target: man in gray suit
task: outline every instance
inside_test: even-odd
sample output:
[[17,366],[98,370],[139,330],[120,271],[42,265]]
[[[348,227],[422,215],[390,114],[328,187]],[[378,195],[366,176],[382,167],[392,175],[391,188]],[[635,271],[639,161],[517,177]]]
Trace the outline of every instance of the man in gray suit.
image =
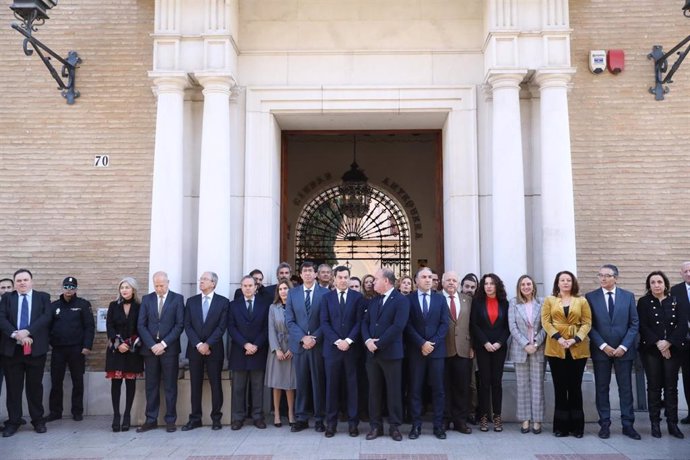
[[[309,415],[307,411],[309,398],[313,397],[313,406],[315,421],[315,432],[325,432],[324,418],[325,414],[325,376],[323,358],[323,334],[320,324],[320,308],[321,298],[330,291],[316,284],[316,273],[313,262],[304,262],[301,267],[301,275],[304,285],[292,288],[288,293],[285,314],[289,335],[289,347],[294,356],[294,362],[296,377],[296,423],[291,427],[291,432],[298,432],[308,428]],[[308,390],[310,385],[311,385],[311,395]]]
[[639,440],[640,436],[633,427],[634,419],[632,384],[632,368],[635,356],[635,341],[639,328],[639,323],[634,294],[616,286],[619,272],[615,265],[607,264],[599,268],[598,277],[602,288],[586,293],[586,298],[591,307],[592,317],[592,327],[589,335],[591,340],[591,355],[594,369],[596,393],[596,405],[599,415],[600,432],[598,437],[605,439],[610,437],[610,413],[609,390],[612,367],[615,371],[619,395],[623,433],[631,439]]

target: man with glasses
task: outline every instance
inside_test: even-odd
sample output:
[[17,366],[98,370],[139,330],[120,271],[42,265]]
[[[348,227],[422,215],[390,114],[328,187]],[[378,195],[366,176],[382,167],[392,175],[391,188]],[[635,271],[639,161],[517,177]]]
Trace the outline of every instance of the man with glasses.
[[78,283],[76,278],[69,276],[64,279],[62,284],[63,292],[58,299],[51,304],[53,318],[50,337],[50,343],[52,348],[51,363],[51,387],[49,399],[49,414],[47,418],[48,422],[61,419],[63,411],[63,383],[67,366],[69,367],[72,384],[71,411],[73,420],[80,422],[83,418],[84,407],[83,402],[85,366],[86,356],[90,354],[93,346],[95,331],[95,323],[91,305],[89,301],[77,296]]
[[609,390],[612,367],[615,371],[619,396],[623,434],[632,439],[637,440],[642,439],[634,428],[634,415],[632,385],[632,369],[636,351],[635,341],[639,328],[639,323],[634,294],[616,286],[619,273],[615,265],[607,264],[601,266],[597,275],[601,287],[586,294],[586,298],[591,307],[592,317],[592,327],[589,334],[592,360],[594,370],[596,394],[595,399],[600,424],[599,438],[606,439],[610,437],[610,411]]
[[[686,261],[681,266],[680,274],[684,281],[673,286],[670,291],[671,295],[675,297],[680,308],[683,308],[690,313],[690,261]],[[686,402],[690,401],[690,352],[683,350],[682,363],[682,367],[683,385]],[[683,424],[690,424],[690,414],[679,421]]]

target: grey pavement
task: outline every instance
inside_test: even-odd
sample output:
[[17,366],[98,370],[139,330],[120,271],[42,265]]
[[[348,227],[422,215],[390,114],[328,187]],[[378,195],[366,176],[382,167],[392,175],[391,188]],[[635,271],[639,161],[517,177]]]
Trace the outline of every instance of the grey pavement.
[[430,425],[426,424],[419,439],[412,441],[406,438],[409,425],[402,425],[403,442],[395,442],[386,436],[368,442],[365,438],[368,424],[360,424],[361,433],[358,438],[350,438],[347,433],[347,423],[341,423],[335,437],[328,439],[311,429],[293,434],[285,422],[280,429],[270,425],[263,431],[249,425],[238,431],[231,431],[229,425],[217,432],[207,426],[187,432],[166,433],[164,427],[140,434],[133,428],[125,433],[113,433],[110,428],[111,418],[106,416],[87,416],[82,422],[75,422],[68,417],[48,424],[48,433],[36,435],[30,424],[24,426],[11,438],[0,438],[0,459],[141,459],[225,459],[240,460],[257,459],[387,459],[391,460],[454,459],[503,459],[576,460],[599,459],[605,460],[690,459],[690,426],[680,426],[688,438],[681,440],[669,437],[662,422],[662,439],[651,438],[646,412],[638,412],[636,426],[642,437],[642,441],[634,441],[622,435],[615,417],[610,440],[602,440],[597,437],[598,425],[588,422],[584,438],[557,438],[552,435],[550,424],[545,424],[543,434],[521,434],[517,423],[506,423],[502,433],[483,433],[476,429],[469,435],[449,431],[447,440],[438,440],[432,435]]

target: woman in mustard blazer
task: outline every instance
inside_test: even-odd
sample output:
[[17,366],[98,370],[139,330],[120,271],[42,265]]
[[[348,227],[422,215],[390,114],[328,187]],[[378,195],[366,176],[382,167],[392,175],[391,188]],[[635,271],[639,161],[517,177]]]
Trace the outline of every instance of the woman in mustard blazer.
[[590,307],[585,298],[578,295],[579,289],[576,277],[570,271],[561,271],[555,277],[552,295],[545,299],[541,312],[542,325],[547,335],[545,351],[552,374],[555,396],[555,403],[553,429],[555,437],[564,437],[572,434],[577,438],[582,438],[584,429],[584,417],[582,391],[582,379],[586,362],[590,354],[588,334],[591,328],[592,320]]

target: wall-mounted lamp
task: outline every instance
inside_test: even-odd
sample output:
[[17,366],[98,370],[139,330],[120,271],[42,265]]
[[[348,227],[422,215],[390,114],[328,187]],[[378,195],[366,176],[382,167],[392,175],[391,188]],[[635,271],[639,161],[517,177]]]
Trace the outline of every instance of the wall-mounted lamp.
[[[664,53],[661,45],[654,45],[652,51],[647,57],[654,60],[655,76],[655,87],[650,87],[649,92],[655,95],[657,101],[664,99],[664,95],[670,91],[668,87],[663,85],[673,83],[672,78],[690,51],[690,45],[683,51],[677,51],[690,42],[690,35],[674,46],[669,52]],[[685,17],[690,18],[690,0],[686,0],[685,4],[682,9]],[[668,70],[668,58],[677,52],[678,56],[676,60],[672,65],[670,70]]]
[[[43,25],[48,16],[47,11],[57,5],[57,0],[15,0],[10,7],[16,18],[22,22],[10,25],[25,37],[23,44],[24,53],[28,56],[32,56],[34,49],[58,84],[58,88],[66,99],[68,104],[74,104],[75,100],[80,94],[75,89],[75,79],[76,69],[81,62],[81,59],[76,51],[69,51],[66,59],[61,57],[33,36],[33,32],[37,32],[37,27]],[[63,65],[59,74],[51,62],[51,56]],[[28,48],[30,44],[33,49]]]

